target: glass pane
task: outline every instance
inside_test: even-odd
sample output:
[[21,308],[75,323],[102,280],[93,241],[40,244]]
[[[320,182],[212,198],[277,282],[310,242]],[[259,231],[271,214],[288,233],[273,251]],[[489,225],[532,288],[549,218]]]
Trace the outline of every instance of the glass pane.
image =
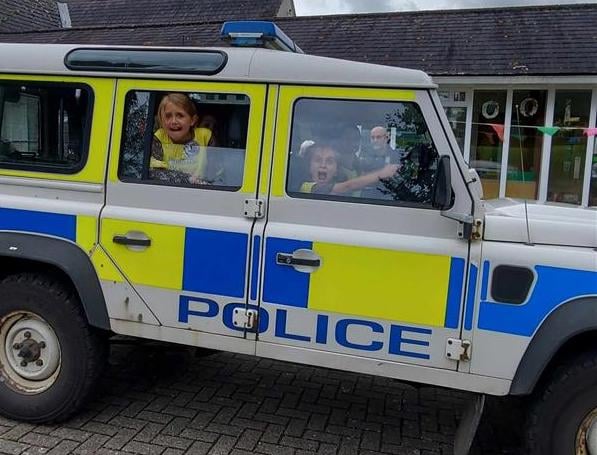
[[5,168],[26,169],[51,172],[74,173],[80,169],[86,157],[86,147],[85,140],[88,134],[89,90],[80,86],[26,82],[21,83],[5,81],[0,84],[0,166]]
[[495,198],[499,196],[499,187],[501,171],[501,162],[503,143],[503,137],[505,117],[506,95],[506,90],[480,90],[474,92],[472,133],[471,138],[470,166],[476,169],[479,174],[483,187],[485,199]]
[[556,93],[554,119],[554,126],[562,128],[553,136],[552,143],[547,200],[552,201],[579,204],[581,203],[583,181],[587,142],[587,137],[582,129],[588,127],[591,102],[591,90],[558,90]]
[[467,107],[446,107],[445,111],[455,136],[461,152],[462,154],[464,150],[464,145],[466,125],[466,121]]
[[356,202],[396,204],[403,202],[429,206],[437,163],[438,155],[419,107],[415,103],[309,99],[300,99],[295,104],[294,109],[287,190],[291,196],[296,197],[341,200]]
[[[597,206],[597,137],[595,137],[593,152],[592,159],[591,176],[590,183],[589,202],[589,206]],[[597,122],[595,127],[597,130]]]
[[174,72],[188,74],[214,74],[222,70],[226,62],[226,56],[223,52],[215,51],[191,51],[183,50],[179,51],[104,49],[78,49],[70,52],[65,59],[67,67],[74,70],[93,71],[110,71],[164,73]]
[[547,92],[542,90],[514,90],[513,95],[513,101],[507,175],[506,196],[515,198],[532,199],[537,198],[543,140],[544,134],[536,128],[545,124],[545,109]]
[[242,185],[249,113],[249,97],[240,94],[174,93],[135,91],[127,94],[126,111],[121,150],[119,176],[124,179],[175,186],[196,186],[213,189],[238,190]]

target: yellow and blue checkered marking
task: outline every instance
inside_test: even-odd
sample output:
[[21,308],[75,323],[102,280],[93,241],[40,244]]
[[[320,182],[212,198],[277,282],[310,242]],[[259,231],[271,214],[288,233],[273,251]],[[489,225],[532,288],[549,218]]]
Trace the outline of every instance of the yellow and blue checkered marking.
[[72,241],[76,241],[77,229],[77,219],[76,215],[62,214],[37,211],[24,210],[7,208],[0,208],[0,229],[5,230],[12,230],[50,235],[67,239]]
[[487,330],[530,337],[535,332],[547,315],[561,304],[574,298],[597,295],[597,272],[539,265],[534,266],[537,277],[534,287],[526,303],[521,305],[492,302],[488,292],[489,273],[491,268],[488,260],[483,263],[483,272],[481,298],[478,327]]
[[183,289],[189,291],[242,298],[245,294],[245,284],[248,244],[248,234],[193,228],[186,228],[185,243],[184,248]]
[[[266,240],[265,267],[265,278],[263,294],[264,302],[319,311],[347,314],[377,319],[392,320],[454,329],[459,327],[463,286],[466,262],[463,258],[373,248],[342,245],[320,242],[313,242],[272,237]],[[322,258],[322,267],[310,274],[298,272],[291,267],[276,264],[276,253],[291,253],[299,249],[311,249]]]

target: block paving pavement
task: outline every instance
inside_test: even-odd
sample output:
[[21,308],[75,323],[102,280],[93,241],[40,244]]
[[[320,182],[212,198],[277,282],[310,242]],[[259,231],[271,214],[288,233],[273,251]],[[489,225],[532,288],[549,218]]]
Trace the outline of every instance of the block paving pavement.
[[[467,393],[434,387],[417,387],[390,379],[232,354],[136,340],[118,339],[113,341],[109,365],[91,403],[75,417],[58,425],[35,425],[17,422],[0,417],[0,453],[17,455],[30,454],[127,454],[172,455],[180,454],[235,455],[261,454],[266,455],[448,455],[453,453],[452,441],[458,421],[471,395]],[[522,419],[520,403],[497,398],[490,398],[471,454],[475,455],[520,454]]]

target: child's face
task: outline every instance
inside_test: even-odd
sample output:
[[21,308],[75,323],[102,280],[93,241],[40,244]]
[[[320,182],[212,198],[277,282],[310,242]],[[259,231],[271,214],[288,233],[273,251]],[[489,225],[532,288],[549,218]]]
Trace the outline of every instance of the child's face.
[[162,126],[166,131],[171,140],[175,143],[185,143],[193,138],[192,129],[195,125],[197,121],[197,115],[192,116],[181,107],[171,102],[167,102],[163,110],[161,120]]
[[329,183],[337,175],[337,163],[336,154],[333,149],[326,148],[314,150],[313,154],[310,161],[310,172],[313,183]]

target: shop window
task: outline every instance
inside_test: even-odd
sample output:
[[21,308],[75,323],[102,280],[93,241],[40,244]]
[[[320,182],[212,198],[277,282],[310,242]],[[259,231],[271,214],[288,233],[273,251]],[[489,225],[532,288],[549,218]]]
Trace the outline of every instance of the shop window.
[[378,204],[430,207],[432,190],[438,161],[438,155],[419,107],[416,103],[313,99],[299,99],[294,106],[287,187],[287,191],[292,197]]
[[119,169],[119,178],[124,181],[164,185],[237,191],[242,185],[249,116],[249,97],[240,94],[186,93],[172,93],[141,91],[127,93]]
[[[594,142],[593,153],[592,155],[590,184],[589,201],[589,206],[597,206],[597,136]],[[597,130],[597,123],[595,126]]]
[[91,92],[88,87],[82,85],[42,83],[26,81],[21,82],[3,81],[0,85],[0,168],[20,169],[45,172],[68,173],[78,172],[83,166],[87,155],[87,146],[90,126]]
[[539,172],[541,167],[541,160],[544,134],[536,128],[545,125],[545,112],[547,91],[542,90],[514,90],[512,111],[507,173],[506,196],[515,198],[532,199],[537,199],[538,193]]
[[558,90],[556,92],[554,118],[554,127],[559,128],[553,135],[549,170],[548,191],[547,199],[551,201],[580,204],[582,199],[582,191],[587,143],[587,137],[584,133],[584,128],[588,128],[591,103],[591,90]]
[[453,132],[456,138],[461,154],[464,150],[464,146],[466,127],[466,121],[467,107],[445,107],[445,111],[447,116]]
[[482,182],[485,198],[489,199],[498,197],[501,172],[501,164],[504,135],[506,98],[506,90],[479,90],[474,92],[473,109],[473,117],[469,166],[477,170]]

